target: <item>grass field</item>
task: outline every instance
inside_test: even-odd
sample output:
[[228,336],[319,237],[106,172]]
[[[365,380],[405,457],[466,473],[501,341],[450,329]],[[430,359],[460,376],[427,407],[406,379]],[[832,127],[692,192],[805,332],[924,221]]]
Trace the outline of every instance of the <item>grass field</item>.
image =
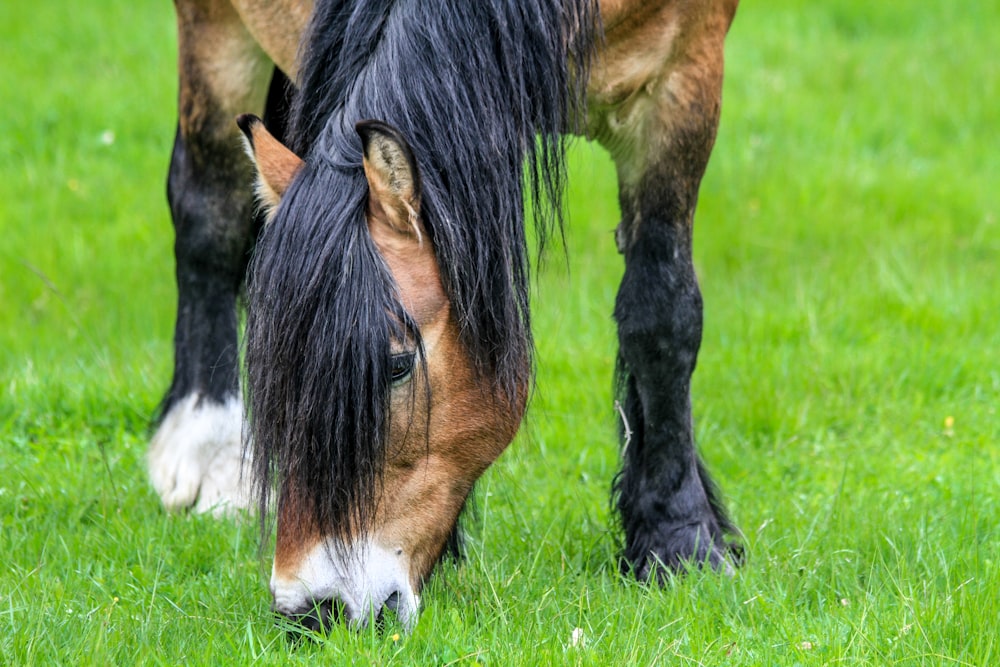
[[734,579],[696,573],[659,590],[639,586],[616,574],[617,539],[607,496],[618,458],[611,390],[614,329],[610,315],[621,264],[610,236],[618,217],[612,168],[599,149],[575,148],[567,264],[556,251],[539,274],[535,311],[539,354],[539,389],[521,436],[482,481],[465,564],[442,568],[424,595],[421,620],[412,636],[336,629],[326,641],[290,643],[268,612],[268,557],[258,558],[254,523],[164,514],[145,476],[147,422],[169,381],[174,299],[171,228],[163,188],[175,116],[174,39],[171,3],[33,1],[0,4],[0,643],[0,664],[188,664],[977,665],[1000,665],[1000,143],[1000,7],[997,3],[758,0],[742,7],[729,38],[723,123],[698,210],[695,251],[705,300],[705,336],[693,387],[697,438],[747,539],[748,562]]

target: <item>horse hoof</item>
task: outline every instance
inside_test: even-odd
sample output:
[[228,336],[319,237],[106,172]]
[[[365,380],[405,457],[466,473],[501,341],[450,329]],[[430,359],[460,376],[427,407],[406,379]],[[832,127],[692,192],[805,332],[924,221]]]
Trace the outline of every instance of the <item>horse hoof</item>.
[[210,512],[218,517],[248,507],[250,498],[241,473],[244,462],[242,439],[242,402],[235,396],[222,403],[213,402],[194,393],[175,404],[164,417],[151,442],[148,454],[148,464],[151,481],[165,508],[171,511],[192,510],[197,513]]
[[673,576],[681,575],[690,570],[707,567],[726,576],[735,576],[737,567],[743,562],[743,547],[738,543],[726,541],[720,529],[703,523],[694,523],[673,528],[643,539],[632,539],[621,562],[621,568],[624,574],[630,574],[642,582],[664,584]]

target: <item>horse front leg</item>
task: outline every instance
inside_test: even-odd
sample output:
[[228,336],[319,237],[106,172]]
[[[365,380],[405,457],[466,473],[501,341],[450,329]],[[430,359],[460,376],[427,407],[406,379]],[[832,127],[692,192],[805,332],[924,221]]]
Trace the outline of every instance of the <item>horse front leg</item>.
[[591,130],[610,150],[618,166],[622,220],[615,236],[626,268],[613,310],[619,333],[618,383],[623,439],[623,467],[614,485],[625,536],[624,569],[642,580],[703,563],[728,572],[736,560],[725,535],[734,530],[694,446],[689,382],[695,367],[702,335],[702,300],[692,260],[693,218],[700,184],[716,134],[720,108],[723,38],[733,13],[726,6],[691,17],[678,14],[677,3],[666,3],[642,25],[623,21],[621,32],[609,25],[606,54],[598,62],[591,84]]
[[238,325],[236,303],[255,234],[251,163],[243,152],[234,118],[241,112],[262,111],[273,66],[244,27],[228,1],[176,1],[179,33],[179,119],[168,179],[168,196],[175,232],[176,277],[178,294],[173,381],[161,405],[159,422],[147,456],[152,483],[166,508],[219,512],[245,506],[250,498],[241,482],[243,410],[239,386]]
[[690,381],[696,362],[702,334],[702,302],[692,262],[690,228],[678,223],[685,218],[662,217],[666,209],[643,208],[626,212],[627,228],[642,222],[625,248],[626,270],[614,305],[620,345],[617,369],[617,385],[622,421],[623,467],[616,481],[617,503],[625,533],[624,569],[645,581],[658,567],[678,571],[686,565],[708,563],[714,568],[729,571],[734,561],[729,557],[732,547],[724,537],[733,530],[714,486],[695,449],[691,414]]

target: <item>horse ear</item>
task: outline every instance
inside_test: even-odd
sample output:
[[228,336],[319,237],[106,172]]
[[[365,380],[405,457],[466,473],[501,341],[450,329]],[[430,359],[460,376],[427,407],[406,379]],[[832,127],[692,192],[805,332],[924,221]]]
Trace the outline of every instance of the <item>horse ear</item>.
[[372,222],[385,222],[395,233],[410,237],[415,237],[418,243],[422,243],[423,226],[420,220],[420,177],[412,150],[402,135],[396,128],[378,120],[365,120],[356,124],[355,128],[362,140],[364,170],[369,186],[368,212]]
[[256,191],[259,200],[270,218],[291,182],[303,163],[301,159],[279,141],[266,129],[262,120],[257,116],[250,114],[242,114],[237,119],[237,123],[243,134],[244,144],[247,153],[253,161],[257,170]]

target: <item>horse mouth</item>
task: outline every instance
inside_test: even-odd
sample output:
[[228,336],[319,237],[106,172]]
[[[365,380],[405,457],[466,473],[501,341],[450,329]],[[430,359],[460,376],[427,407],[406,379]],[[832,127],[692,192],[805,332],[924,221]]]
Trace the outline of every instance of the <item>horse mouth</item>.
[[317,601],[310,609],[291,613],[273,609],[281,624],[285,624],[288,634],[293,637],[300,637],[304,632],[325,635],[336,625],[345,625],[354,629],[364,629],[373,624],[378,632],[385,631],[393,615],[407,630],[412,629],[413,611],[401,603],[402,597],[400,591],[394,591],[378,606],[373,605],[357,614],[352,614],[345,602],[339,599]]

